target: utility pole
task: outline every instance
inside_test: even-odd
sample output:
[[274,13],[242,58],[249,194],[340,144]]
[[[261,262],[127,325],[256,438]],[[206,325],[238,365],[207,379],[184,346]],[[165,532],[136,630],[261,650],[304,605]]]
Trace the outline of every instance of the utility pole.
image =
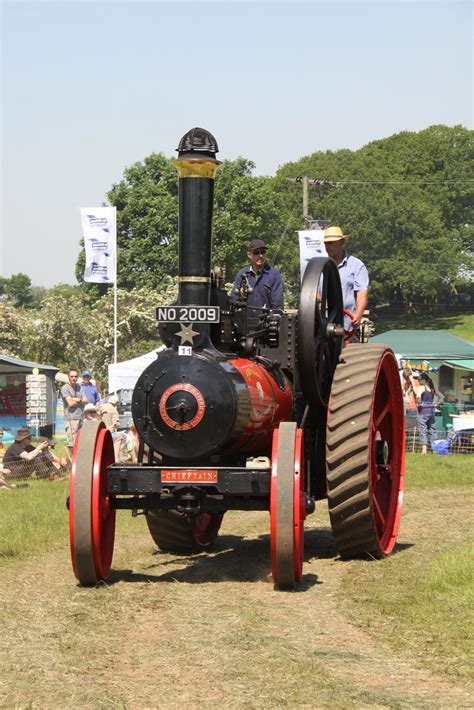
[[319,220],[313,220],[309,214],[309,185],[317,185],[327,187],[337,187],[339,183],[327,179],[311,178],[307,176],[298,176],[294,178],[286,178],[290,181],[298,183],[302,183],[303,189],[303,223],[305,227],[311,226],[312,221],[321,221]]
[[309,221],[309,206],[308,183],[308,177],[304,175],[302,179],[303,187],[303,218],[305,224]]

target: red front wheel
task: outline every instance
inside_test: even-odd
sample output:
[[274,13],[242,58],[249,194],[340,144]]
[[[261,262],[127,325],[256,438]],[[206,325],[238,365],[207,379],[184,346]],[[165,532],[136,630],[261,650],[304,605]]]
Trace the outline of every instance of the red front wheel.
[[115,532],[115,510],[112,506],[108,491],[108,467],[114,463],[114,453],[112,437],[102,422],[86,421],[77,435],[73,455],[70,488],[69,521],[71,558],[75,576],[83,586],[94,586],[98,581],[107,579],[112,563]]
[[306,497],[304,484],[303,433],[294,422],[283,422],[275,432],[273,436],[270,502],[271,530],[271,556],[273,581],[277,589],[292,589],[302,578],[304,546],[304,520],[306,516]]

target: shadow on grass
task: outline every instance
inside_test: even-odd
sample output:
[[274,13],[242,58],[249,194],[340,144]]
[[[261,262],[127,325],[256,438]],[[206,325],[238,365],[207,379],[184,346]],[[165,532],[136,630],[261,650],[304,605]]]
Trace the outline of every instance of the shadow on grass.
[[[378,563],[385,558],[380,558],[376,557],[370,553],[363,553],[349,557],[340,557],[336,551],[335,555],[337,562],[349,563],[354,560],[371,563],[374,562]],[[396,543],[393,550],[387,557],[392,557],[402,552],[415,546],[415,543]]]
[[[177,555],[158,551],[154,553],[157,561],[147,566],[147,572],[134,572],[128,569],[112,570],[106,584],[111,585],[120,582],[181,582],[191,584],[230,582],[253,582],[262,581],[272,583],[269,534],[265,534],[256,539],[246,539],[231,535],[224,535],[218,539],[215,547],[211,552],[188,555]],[[296,592],[303,592],[311,589],[314,585],[322,583],[314,573],[303,574],[302,582],[297,586]],[[176,565],[183,565],[177,570]]]
[[[157,550],[154,554],[154,561],[148,565],[145,572],[136,572],[128,569],[112,570],[107,584],[114,584],[118,582],[147,582],[151,583],[162,582],[179,582],[191,584],[230,582],[253,582],[262,581],[271,583],[270,534],[261,534],[257,539],[248,539],[233,535],[224,535],[218,538],[215,546],[211,551],[192,554],[183,554],[167,553]],[[304,561],[333,558],[339,562],[351,562],[339,557],[334,542],[331,529],[327,528],[311,529],[305,531]],[[296,592],[303,592],[323,583],[315,573],[303,574],[302,582],[297,587]],[[413,543],[397,543],[392,554],[397,554],[412,547]],[[376,558],[364,555],[352,559],[370,562]]]
[[309,561],[313,559],[328,559],[337,557],[338,555],[334,542],[331,528],[327,527],[320,528],[313,528],[305,531],[305,538],[304,557],[305,561]]

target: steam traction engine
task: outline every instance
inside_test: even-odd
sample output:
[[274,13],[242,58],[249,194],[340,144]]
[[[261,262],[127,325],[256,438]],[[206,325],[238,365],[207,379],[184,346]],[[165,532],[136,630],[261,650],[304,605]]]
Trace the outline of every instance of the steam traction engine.
[[291,589],[302,579],[304,520],[315,509],[315,500],[327,497],[336,548],[343,558],[365,554],[381,558],[393,550],[400,522],[404,469],[404,429],[402,399],[397,366],[393,353],[382,345],[352,343],[344,347],[342,294],[337,266],[329,257],[310,260],[303,279],[298,312],[288,313],[247,306],[245,283],[239,300],[231,303],[216,273],[211,273],[211,228],[217,144],[211,133],[195,127],[180,142],[176,164],[179,174],[179,296],[177,304],[157,309],[160,336],[167,347],[141,375],[133,392],[132,413],[141,441],[138,464],[115,463],[112,436],[101,422],[86,421],[77,437],[73,458],[69,506],[71,555],[75,574],[82,585],[93,585],[109,576],[113,552],[116,509],[128,509],[145,513],[150,532],[158,547],[166,551],[208,550],[215,541],[226,510],[269,510],[270,516],[271,569],[276,588]]

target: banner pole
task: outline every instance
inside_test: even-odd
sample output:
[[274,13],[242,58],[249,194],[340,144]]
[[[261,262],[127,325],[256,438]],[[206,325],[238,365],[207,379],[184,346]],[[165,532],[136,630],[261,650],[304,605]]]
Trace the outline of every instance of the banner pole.
[[115,215],[115,253],[114,276],[114,326],[114,364],[118,363],[117,362],[117,263],[118,259],[117,246],[117,236],[116,207],[114,207]]

